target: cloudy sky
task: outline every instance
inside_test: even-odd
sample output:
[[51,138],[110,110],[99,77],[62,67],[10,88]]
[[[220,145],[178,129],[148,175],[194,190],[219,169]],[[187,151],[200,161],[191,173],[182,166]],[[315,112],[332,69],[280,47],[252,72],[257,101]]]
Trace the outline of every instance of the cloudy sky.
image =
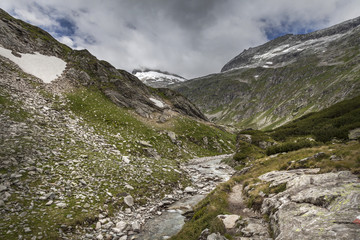
[[40,27],[51,33],[59,41],[75,49],[81,49],[85,48],[100,59],[106,60],[118,68],[124,69],[131,72],[135,68],[143,67],[160,69],[166,71],[173,72],[188,78],[200,76],[220,71],[221,67],[227,62],[245,49],[256,46],[276,37],[288,33],[305,33],[333,25],[352,18],[360,16],[360,0],[302,0],[298,1],[288,0],[35,0],[0,0],[0,7],[15,17]]

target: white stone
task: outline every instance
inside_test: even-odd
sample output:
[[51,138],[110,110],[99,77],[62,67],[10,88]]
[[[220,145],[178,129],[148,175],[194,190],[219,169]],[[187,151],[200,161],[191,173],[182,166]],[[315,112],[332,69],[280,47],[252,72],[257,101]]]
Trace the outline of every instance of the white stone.
[[126,228],[127,224],[125,221],[121,221],[117,223],[116,224],[116,228],[120,229],[120,233],[121,232]]
[[140,223],[138,221],[134,221],[132,224],[132,230],[135,232],[140,232]]
[[226,229],[231,229],[235,227],[236,225],[236,221],[241,217],[237,215],[219,215],[217,216],[224,224]]
[[7,187],[4,185],[0,185],[0,192],[7,190]]
[[190,187],[186,187],[184,190],[185,193],[195,193],[196,191],[194,188]]
[[98,221],[96,224],[95,230],[96,229],[97,230],[101,229],[101,223]]
[[130,157],[128,156],[122,156],[122,160],[126,163],[129,164],[130,162]]
[[134,205],[134,200],[132,196],[130,195],[129,195],[125,197],[124,200],[125,204],[126,204],[130,207]]
[[58,203],[55,205],[60,208],[66,208],[67,206],[67,204],[62,202]]

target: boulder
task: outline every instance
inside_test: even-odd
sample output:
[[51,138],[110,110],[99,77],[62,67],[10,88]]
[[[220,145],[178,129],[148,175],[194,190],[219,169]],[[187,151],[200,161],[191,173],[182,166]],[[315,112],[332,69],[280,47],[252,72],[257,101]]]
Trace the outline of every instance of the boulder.
[[119,221],[121,222],[116,223],[116,228],[120,230],[121,233],[126,227],[127,225],[127,223],[123,221]]
[[134,221],[131,226],[133,231],[136,232],[140,232],[141,225],[140,224],[138,221]]
[[214,233],[210,234],[207,238],[207,240],[227,240],[227,238],[226,238],[219,233]]
[[280,182],[287,182],[287,188],[286,190],[271,197],[265,198],[262,205],[261,212],[270,216],[270,223],[276,239],[356,239],[360,234],[360,228],[353,223],[356,217],[360,215],[360,211],[358,207],[360,204],[360,182],[357,176],[348,171],[335,172],[320,174],[309,174],[309,171],[300,171],[281,171],[264,174],[259,178]]
[[236,225],[237,220],[241,217],[237,215],[218,215],[217,217],[222,221],[226,229],[231,229],[235,227]]

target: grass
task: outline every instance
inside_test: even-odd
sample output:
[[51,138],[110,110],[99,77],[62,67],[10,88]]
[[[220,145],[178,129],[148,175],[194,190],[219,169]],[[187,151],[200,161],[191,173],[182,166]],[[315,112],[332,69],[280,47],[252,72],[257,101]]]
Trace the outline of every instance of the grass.
[[24,121],[32,115],[30,114],[24,110],[22,108],[23,103],[19,101],[15,101],[11,99],[9,95],[2,90],[0,88],[0,113],[8,115],[12,120],[20,122]]
[[[140,119],[130,111],[117,106],[108,99],[99,91],[82,89],[68,95],[68,99],[70,100],[69,109],[76,114],[82,117],[99,133],[104,136],[119,149],[122,153],[126,153],[130,148],[133,155],[141,154],[143,148],[137,141],[139,140],[148,141],[161,156],[172,159],[177,158],[181,156],[187,158],[192,155],[203,156],[215,155],[224,152],[231,152],[234,145],[234,135],[203,123],[184,117],[180,117],[162,126],[157,124],[156,128],[149,123]],[[165,131],[171,131],[175,132],[179,141],[178,145],[173,143],[167,135]],[[207,138],[207,145],[204,139]]]
[[276,140],[284,140],[291,136],[302,136],[309,135],[314,136],[315,140],[322,142],[327,142],[335,138],[343,140],[348,140],[348,131],[360,127],[360,96],[354,98],[340,102],[328,108],[318,112],[308,114],[290,123],[276,129],[271,132],[271,136]]
[[221,214],[226,214],[228,205],[227,202],[227,195],[231,190],[231,185],[234,183],[224,183],[219,186],[203,200],[196,206],[194,215],[184,226],[180,232],[176,235],[170,238],[172,240],[181,240],[185,239],[190,240],[197,240],[200,234],[205,228],[209,228],[213,231],[219,231],[223,232],[224,229],[217,219],[217,216]]

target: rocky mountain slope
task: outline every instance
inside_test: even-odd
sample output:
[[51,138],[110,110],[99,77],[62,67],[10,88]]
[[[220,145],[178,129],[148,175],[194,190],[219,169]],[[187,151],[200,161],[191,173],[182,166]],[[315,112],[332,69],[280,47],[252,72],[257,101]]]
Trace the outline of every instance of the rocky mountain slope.
[[158,70],[144,69],[146,70],[138,70],[136,69],[132,71],[132,75],[133,74],[138,78],[145,84],[148,86],[156,88],[164,88],[174,84],[184,82],[188,80],[178,75]]
[[303,35],[286,35],[268,42],[263,45],[243,51],[223,67],[221,73],[214,74],[191,80],[172,87],[193,101],[206,115],[210,119],[216,122],[234,125],[243,128],[263,128],[271,129],[310,112],[322,109],[344,99],[350,98],[360,94],[359,62],[360,58],[359,51],[360,17],[326,29]]
[[75,51],[58,42],[42,30],[14,18],[0,10],[0,188],[0,239],[74,239],[133,238],[147,219],[162,210],[167,195],[172,195],[171,200],[187,194],[184,189],[191,184],[189,175],[181,166],[189,158],[231,153],[234,147],[234,136],[209,123],[199,110],[185,98],[170,90],[149,88],[130,73],[116,69],[107,62],[98,60],[86,50]]

